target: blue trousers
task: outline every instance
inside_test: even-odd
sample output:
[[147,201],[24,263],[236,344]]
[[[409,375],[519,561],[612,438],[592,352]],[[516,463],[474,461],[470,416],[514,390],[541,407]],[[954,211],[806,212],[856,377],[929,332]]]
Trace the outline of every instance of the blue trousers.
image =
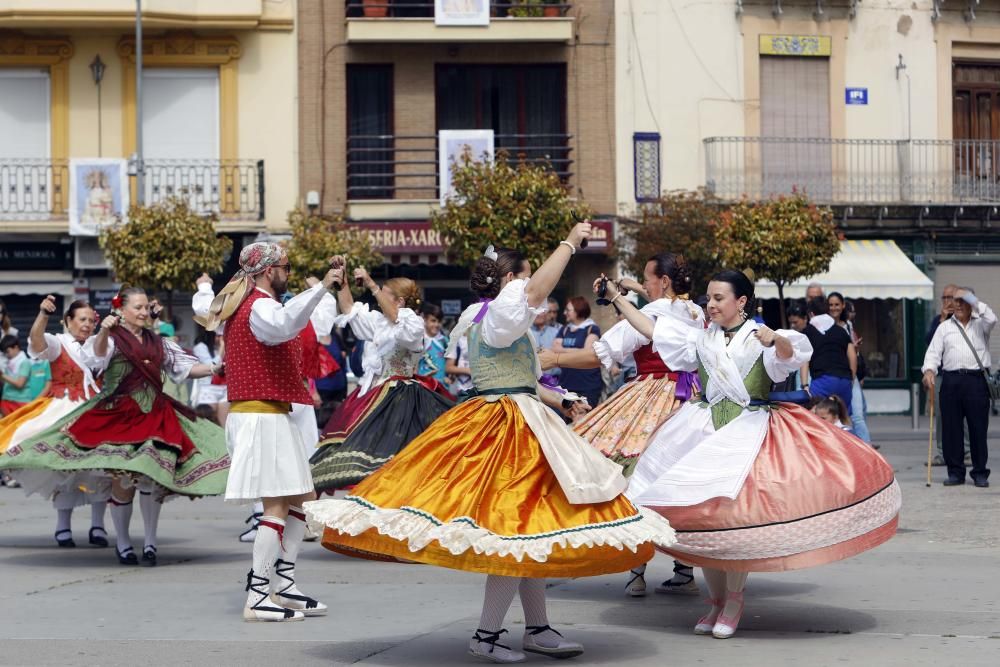
[[840,397],[844,402],[850,415],[852,404],[853,384],[851,378],[843,378],[830,375],[823,375],[821,376],[812,378],[809,389],[812,396],[821,398],[825,398],[834,395]]

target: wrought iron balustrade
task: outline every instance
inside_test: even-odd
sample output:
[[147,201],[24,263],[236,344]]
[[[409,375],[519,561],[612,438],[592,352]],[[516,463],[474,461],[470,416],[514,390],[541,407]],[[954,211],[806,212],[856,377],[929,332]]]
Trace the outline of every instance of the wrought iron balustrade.
[[[347,138],[347,199],[395,199],[410,200],[438,198],[439,177],[438,144],[437,137],[432,135],[410,136],[386,135],[352,135]],[[494,138],[495,151],[506,150],[512,162],[523,162],[550,166],[564,182],[572,177],[571,134],[497,134]]]
[[[435,14],[435,3],[431,0],[346,0],[346,9],[348,18],[433,18]],[[569,2],[549,2],[545,0],[507,0],[490,2],[491,18],[526,17],[550,18],[566,16],[573,4]]]
[[1000,141],[962,140],[900,140],[746,137],[712,137],[704,140],[707,188],[722,200],[759,199],[801,191],[820,204],[941,205],[986,204],[1000,202]]
[[[147,159],[144,165],[145,203],[153,204],[175,196],[186,198],[193,209],[206,213],[215,212],[225,219],[259,220],[264,218],[264,164],[262,160],[213,160]],[[17,159],[0,157],[0,220],[62,220],[67,218],[70,207],[70,169],[68,160],[36,159]]]

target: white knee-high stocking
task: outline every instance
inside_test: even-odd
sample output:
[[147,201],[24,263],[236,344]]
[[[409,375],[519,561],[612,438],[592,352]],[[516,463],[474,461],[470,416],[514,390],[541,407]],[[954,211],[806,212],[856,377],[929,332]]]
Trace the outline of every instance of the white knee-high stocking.
[[516,577],[507,577],[495,575],[488,575],[486,581],[483,607],[479,629],[489,632],[497,632],[502,629],[503,620],[518,590],[521,579]]
[[104,525],[104,519],[107,506],[107,501],[91,502],[91,528],[101,528],[103,531]]
[[[285,524],[283,520],[273,516],[263,516],[254,542],[252,570],[248,579],[248,586],[251,582],[251,577],[257,581],[262,581],[265,585],[261,587],[254,586],[250,588],[247,602],[247,607],[252,606],[268,596],[268,584],[273,571],[273,567],[281,550],[281,542]],[[254,590],[259,587],[263,590]]]
[[130,525],[133,509],[133,504],[132,500],[123,501],[112,496],[110,501],[111,509],[111,514],[116,533],[116,546],[119,553],[123,553],[127,550],[132,548],[129,532]]
[[306,525],[304,511],[299,507],[291,506],[286,520],[280,550],[270,581],[270,590],[274,601],[288,608],[301,611],[309,617],[326,613],[327,607],[316,600],[302,594],[296,584],[295,565],[306,530]]
[[157,537],[157,530],[162,503],[156,501],[150,492],[140,492],[140,509],[143,517],[145,536],[144,547],[149,546],[156,547]]
[[[525,616],[526,630],[533,633],[534,641],[543,646],[556,647],[560,645],[560,636],[549,627],[546,606],[546,583],[545,579],[529,578],[521,578],[519,586],[519,595]],[[539,628],[547,628],[539,633]]]

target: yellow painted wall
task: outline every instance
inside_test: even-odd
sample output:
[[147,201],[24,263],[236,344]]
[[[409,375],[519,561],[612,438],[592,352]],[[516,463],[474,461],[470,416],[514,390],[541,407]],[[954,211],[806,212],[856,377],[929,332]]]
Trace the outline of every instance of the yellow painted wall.
[[[298,155],[297,74],[296,37],[295,32],[244,32],[234,34],[240,42],[243,54],[237,62],[238,80],[237,157],[241,159],[261,159],[265,161],[266,222],[269,229],[284,229],[286,212],[296,205]],[[101,88],[102,130],[102,152],[104,157],[126,157],[123,146],[122,65],[116,47],[123,34],[116,32],[73,31],[65,34],[72,41],[75,51],[70,63],[69,157],[98,157],[98,135],[97,90],[88,66],[98,53],[107,66]]]

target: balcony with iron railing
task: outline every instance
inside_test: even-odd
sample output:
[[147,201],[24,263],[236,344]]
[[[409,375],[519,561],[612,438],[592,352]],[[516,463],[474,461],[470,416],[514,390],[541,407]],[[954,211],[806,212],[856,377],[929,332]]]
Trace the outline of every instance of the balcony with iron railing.
[[901,140],[747,137],[711,137],[704,140],[707,189],[724,202],[742,198],[761,199],[794,192],[804,192],[817,203],[828,205],[899,207],[904,206],[957,207],[975,205],[991,206],[1000,202],[1000,141],[962,140]]
[[[347,140],[347,198],[352,202],[352,212],[362,209],[365,202],[409,202],[423,204],[421,216],[426,210],[426,204],[439,199],[440,174],[439,167],[438,138],[432,135],[407,136],[393,135],[350,135]],[[506,151],[511,161],[550,166],[566,183],[572,176],[572,136],[567,134],[495,134],[494,139],[495,151]]]
[[[205,213],[217,213],[224,224],[237,225],[264,220],[264,160],[208,160],[146,159],[144,163],[144,200],[149,205],[174,196],[185,198],[193,209]],[[47,223],[63,223],[67,220],[70,207],[70,166],[68,160],[40,159],[16,159],[0,157],[0,225],[38,226]]]
[[436,15],[436,4],[431,0],[346,0],[346,42],[353,43],[528,42],[569,43],[573,42],[573,28],[572,3],[562,0],[444,0],[445,10],[450,9],[453,17],[460,16],[467,18],[482,10],[484,2],[489,4],[489,19],[487,25],[471,25],[467,22],[457,21],[450,24]]

